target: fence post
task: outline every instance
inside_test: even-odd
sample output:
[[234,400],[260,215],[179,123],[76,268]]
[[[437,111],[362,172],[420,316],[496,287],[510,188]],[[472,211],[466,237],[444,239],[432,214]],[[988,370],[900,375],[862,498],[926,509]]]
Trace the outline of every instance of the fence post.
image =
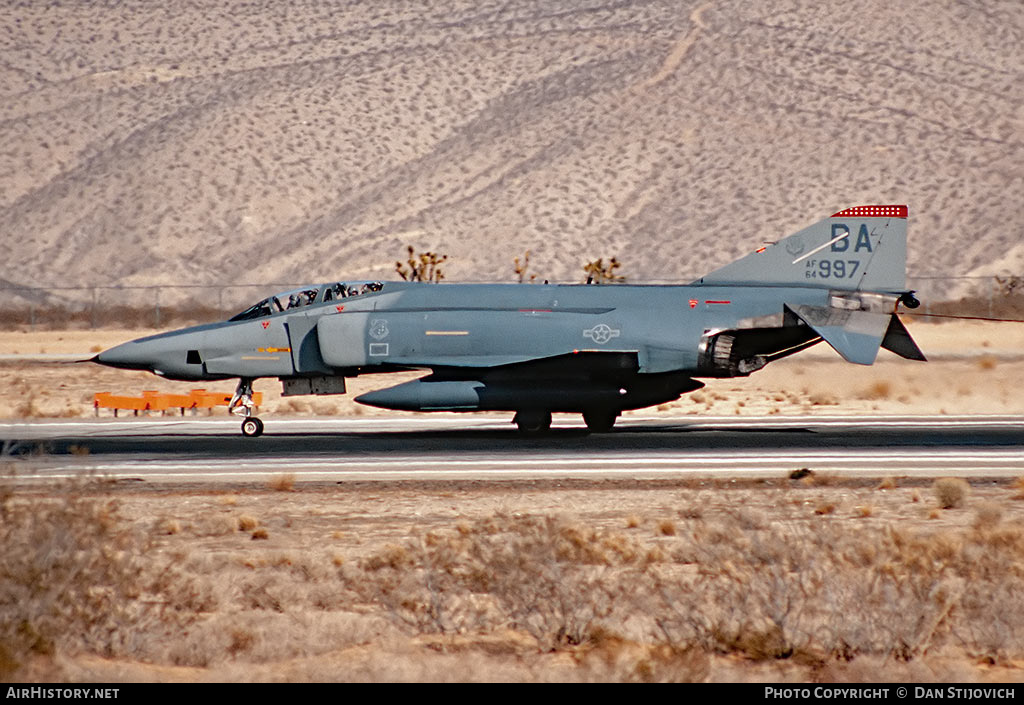
[[97,288],[93,286],[92,291],[91,314],[91,329],[95,329],[97,326]]
[[161,324],[160,299],[160,287],[154,288],[155,300],[155,327],[159,328]]

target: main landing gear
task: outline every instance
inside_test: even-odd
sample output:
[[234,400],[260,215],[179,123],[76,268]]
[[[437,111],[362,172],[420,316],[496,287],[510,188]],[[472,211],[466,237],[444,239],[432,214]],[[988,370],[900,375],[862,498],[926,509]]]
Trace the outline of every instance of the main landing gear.
[[583,412],[583,419],[589,431],[593,433],[606,433],[611,431],[619,415],[619,412],[610,410],[589,410]]
[[[539,435],[549,431],[552,423],[551,412],[539,410],[523,410],[517,412],[513,420],[518,427],[520,432],[526,435]],[[583,412],[583,418],[589,431],[593,433],[607,433],[612,429],[619,415],[620,411],[605,409],[591,409]]]
[[263,434],[264,427],[263,421],[253,415],[255,407],[253,400],[252,378],[241,378],[228,407],[230,413],[244,417],[241,427],[242,434],[247,437],[257,437]]
[[520,432],[527,435],[535,435],[547,432],[550,428],[552,421],[551,413],[547,411],[518,411],[515,415],[513,422],[517,425]]

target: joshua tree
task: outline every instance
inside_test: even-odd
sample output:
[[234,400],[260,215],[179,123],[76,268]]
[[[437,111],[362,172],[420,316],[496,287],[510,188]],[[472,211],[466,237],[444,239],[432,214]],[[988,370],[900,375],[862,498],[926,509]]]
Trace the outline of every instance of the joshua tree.
[[417,281],[439,283],[444,277],[441,265],[448,259],[447,255],[438,255],[433,252],[425,252],[417,254],[414,247],[410,245],[407,246],[408,258],[405,264],[399,261],[395,265],[396,272],[406,281]]
[[537,275],[535,274],[526,275],[529,268],[530,251],[526,251],[523,259],[521,263],[519,256],[514,258],[514,270],[518,278],[518,283],[523,283],[527,281],[532,282],[536,279]]
[[616,274],[615,271],[622,266],[616,257],[612,257],[607,264],[604,263],[603,258],[587,263],[583,268],[587,275],[586,284],[596,283],[598,284],[609,283],[616,283],[625,281],[625,276]]

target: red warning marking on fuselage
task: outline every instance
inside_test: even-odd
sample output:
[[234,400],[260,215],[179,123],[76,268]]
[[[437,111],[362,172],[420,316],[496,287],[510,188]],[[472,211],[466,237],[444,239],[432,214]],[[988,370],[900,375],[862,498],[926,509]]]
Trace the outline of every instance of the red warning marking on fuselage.
[[269,327],[270,323],[269,321],[265,321],[261,322],[261,324],[264,329],[266,329]]
[[708,304],[731,304],[731,301],[727,300],[707,300],[703,303]]

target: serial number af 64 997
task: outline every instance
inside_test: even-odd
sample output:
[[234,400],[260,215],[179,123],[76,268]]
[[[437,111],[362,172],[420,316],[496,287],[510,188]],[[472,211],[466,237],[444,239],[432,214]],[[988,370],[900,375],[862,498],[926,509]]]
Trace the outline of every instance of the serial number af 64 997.
[[806,265],[805,274],[805,278],[810,279],[826,279],[833,278],[838,279],[851,278],[855,276],[860,264],[859,260],[825,259],[818,260],[808,260]]

